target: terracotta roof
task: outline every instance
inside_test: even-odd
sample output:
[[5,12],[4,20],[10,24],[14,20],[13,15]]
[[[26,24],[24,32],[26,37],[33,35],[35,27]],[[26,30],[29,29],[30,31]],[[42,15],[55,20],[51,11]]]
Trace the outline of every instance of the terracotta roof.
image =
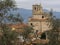
[[29,26],[23,23],[19,23],[17,24],[9,24],[7,25],[11,28],[21,28]]
[[20,33],[24,32],[23,28],[29,26],[23,23],[19,23],[17,24],[8,24],[8,26],[13,30],[11,31],[15,31],[19,33]]

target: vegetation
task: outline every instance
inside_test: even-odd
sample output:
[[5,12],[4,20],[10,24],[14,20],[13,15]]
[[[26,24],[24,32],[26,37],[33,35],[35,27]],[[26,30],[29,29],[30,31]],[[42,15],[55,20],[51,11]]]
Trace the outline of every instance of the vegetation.
[[50,40],[49,45],[59,45],[60,43],[58,43],[59,39],[58,41],[60,31],[59,33],[60,23],[59,19],[57,19],[53,21],[53,29],[52,30],[48,32],[48,35]]
[[58,39],[59,37],[59,35],[60,31],[59,33],[60,23],[60,19],[57,19],[54,15],[53,17],[53,13],[51,11],[50,13],[52,16],[52,18],[50,19],[52,27],[52,30],[48,31],[47,30],[48,37],[50,41],[48,44],[49,45],[59,45],[60,44]]
[[[16,32],[11,30],[8,26],[4,25],[4,27],[3,25],[1,31],[2,29],[2,36],[0,42],[1,40],[1,44],[0,45],[11,45],[15,43],[15,39],[17,38],[18,33],[16,33]],[[12,43],[12,41],[13,41],[13,42]]]
[[30,33],[32,33],[33,28],[29,26],[25,27],[24,27],[23,31],[24,29],[24,33],[22,33],[22,34],[25,40],[26,39],[27,39]]
[[[0,45],[14,45],[12,43],[14,43],[15,39],[16,39],[18,34],[15,31],[13,31],[7,25],[8,20],[9,22],[22,22],[22,19],[21,18],[19,18],[20,15],[18,13],[17,16],[15,18],[13,14],[9,13],[12,8],[12,10],[15,10],[16,6],[15,6],[15,3],[14,0],[13,1],[12,0],[4,0],[2,1],[2,0],[0,1],[0,27],[1,29],[0,30],[3,30],[1,31],[2,32],[2,36],[0,37]],[[18,18],[17,17],[18,17]],[[13,42],[12,42],[13,41]]]
[[1,23],[5,23],[9,21],[10,22],[22,22],[22,19],[17,17],[22,17],[18,14],[15,16],[14,14],[10,13],[11,10],[15,10],[16,9],[15,2],[14,0],[13,1],[11,0],[2,0],[4,1],[0,1],[0,21]]
[[[2,35],[0,39],[0,45],[15,45],[15,40],[19,34],[14,31],[11,31],[13,30],[9,28],[7,24],[8,21],[12,23],[13,21],[13,23],[17,22],[22,23],[23,21],[22,16],[21,18],[20,14],[16,14],[16,16],[13,15],[15,14],[9,13],[11,9],[14,10],[16,9],[15,2],[14,0],[13,1],[11,0],[2,0],[4,1],[1,0],[0,3],[0,27],[1,29],[0,30],[2,30],[1,33],[2,31]],[[32,28],[28,26],[29,27],[24,27],[23,31],[24,29],[24,33],[22,34],[25,39],[26,39],[29,33],[31,33]]]

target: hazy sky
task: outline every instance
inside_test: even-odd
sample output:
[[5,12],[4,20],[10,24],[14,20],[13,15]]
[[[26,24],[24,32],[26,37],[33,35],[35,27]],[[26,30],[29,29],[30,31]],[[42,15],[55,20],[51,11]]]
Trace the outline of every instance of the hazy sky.
[[46,9],[50,10],[51,8],[55,11],[59,11],[60,13],[60,0],[16,0],[16,3],[17,7],[22,8],[28,9],[32,9],[32,5],[35,4],[40,4],[41,3],[44,9]]

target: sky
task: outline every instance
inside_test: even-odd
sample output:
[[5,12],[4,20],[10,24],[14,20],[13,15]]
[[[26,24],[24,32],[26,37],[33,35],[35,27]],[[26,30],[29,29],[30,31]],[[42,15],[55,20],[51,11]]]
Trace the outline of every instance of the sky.
[[55,11],[60,12],[60,0],[15,0],[16,2],[17,7],[20,8],[28,9],[32,9],[32,5],[35,4],[41,4],[44,10],[45,9],[50,10],[51,8]]

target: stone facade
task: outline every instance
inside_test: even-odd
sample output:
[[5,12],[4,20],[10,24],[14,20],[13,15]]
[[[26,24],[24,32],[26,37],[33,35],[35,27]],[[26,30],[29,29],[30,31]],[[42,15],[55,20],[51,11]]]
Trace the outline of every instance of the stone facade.
[[33,27],[35,33],[36,32],[42,32],[42,33],[51,29],[52,29],[52,26],[49,25],[51,25],[50,21],[49,21],[51,17],[49,13],[43,11],[43,9],[41,5],[42,4],[38,5],[33,5],[32,8],[32,17],[30,17],[28,21],[28,25]]

